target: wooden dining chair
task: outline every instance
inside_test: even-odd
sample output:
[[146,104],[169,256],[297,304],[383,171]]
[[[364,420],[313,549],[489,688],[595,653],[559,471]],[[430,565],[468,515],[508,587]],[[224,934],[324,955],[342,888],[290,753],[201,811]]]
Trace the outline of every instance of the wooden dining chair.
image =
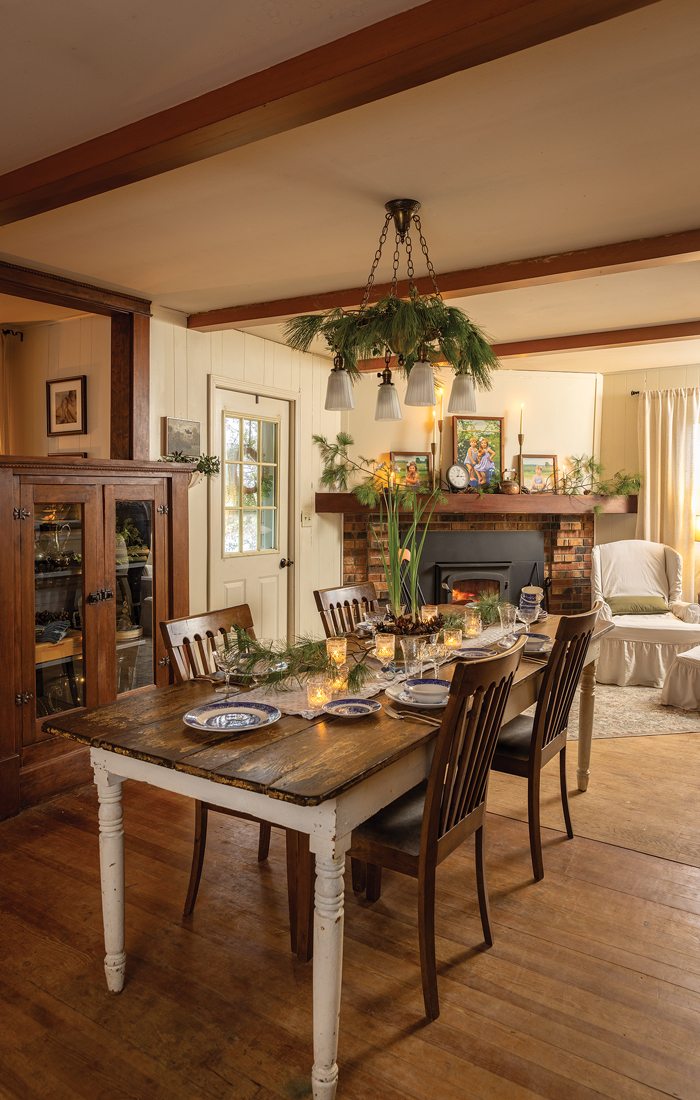
[[575,692],[601,605],[596,605],[591,611],[571,616],[562,616],[558,625],[553,647],[544,671],[534,717],[521,714],[503,726],[500,732],[492,765],[494,770],[526,778],[528,785],[528,817],[530,848],[534,878],[537,882],[544,877],[540,821],[540,777],[542,768],[555,756],[559,755],[561,800],[567,836],[570,840],[574,836],[569,809],[566,774],[566,744],[568,720]]
[[315,602],[320,615],[326,637],[331,637],[352,632],[358,624],[366,618],[368,613],[377,612],[379,607],[376,589],[373,581],[359,584],[328,588],[314,591]]
[[484,940],[489,947],[493,942],[484,865],[484,827],[486,798],[490,767],[504,711],[525,642],[521,639],[510,651],[481,661],[459,662],[453,676],[447,705],[439,731],[429,777],[353,831],[350,852],[351,858],[365,864],[367,900],[376,901],[380,897],[383,866],[418,879],[418,928],[423,994],[427,1018],[434,1020],[439,1014],[435,945],[435,891],[437,866],[473,833],[475,838],[476,884]]
[[[243,628],[251,637],[255,637],[252,616],[248,605],[244,604],[217,611],[161,622],[161,631],[176,681],[180,683],[216,672],[214,656],[217,639],[229,635],[237,628]],[[313,858],[308,849],[308,838],[285,829],[286,839],[288,896],[292,949],[302,961],[310,960],[312,951],[313,905]],[[199,889],[205,854],[209,810],[259,823],[258,862],[266,861],[269,854],[271,827],[269,823],[247,814],[195,800],[195,820],[194,843],[190,875],[183,915],[188,917],[193,912]]]

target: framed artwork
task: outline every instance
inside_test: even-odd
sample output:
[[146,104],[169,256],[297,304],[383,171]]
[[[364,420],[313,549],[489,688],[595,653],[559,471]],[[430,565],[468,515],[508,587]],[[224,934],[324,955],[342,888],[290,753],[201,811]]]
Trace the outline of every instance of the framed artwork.
[[556,491],[558,480],[558,464],[556,455],[538,455],[522,454],[522,468],[520,472],[520,485],[531,493],[542,492],[552,492]]
[[432,478],[433,474],[432,461],[432,454],[428,452],[392,452],[390,454],[390,462],[396,473],[398,484],[406,488],[414,488],[419,491],[429,492],[432,488]]
[[198,458],[201,452],[200,429],[200,422],[176,418],[164,417],[164,455],[171,455],[177,452],[187,457]]
[[57,436],[83,434],[87,432],[87,403],[86,396],[87,380],[85,375],[53,380],[46,381],[47,418],[47,436]]
[[500,481],[503,467],[503,417],[475,416],[453,416],[453,460],[466,466],[469,476],[469,485],[474,488],[485,488]]

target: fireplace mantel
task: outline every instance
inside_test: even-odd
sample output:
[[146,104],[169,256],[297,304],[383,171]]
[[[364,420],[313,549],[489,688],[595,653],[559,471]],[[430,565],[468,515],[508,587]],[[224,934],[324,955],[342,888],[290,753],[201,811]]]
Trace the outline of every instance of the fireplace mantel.
[[[436,505],[435,514],[476,514],[480,513],[572,516],[589,513],[624,514],[637,512],[637,496],[602,497],[593,495],[568,496],[564,494],[542,493],[538,494],[487,494],[480,496],[473,494],[446,494],[444,501]],[[315,495],[315,513],[356,514],[370,513],[378,510],[360,504],[353,493],[322,492]]]

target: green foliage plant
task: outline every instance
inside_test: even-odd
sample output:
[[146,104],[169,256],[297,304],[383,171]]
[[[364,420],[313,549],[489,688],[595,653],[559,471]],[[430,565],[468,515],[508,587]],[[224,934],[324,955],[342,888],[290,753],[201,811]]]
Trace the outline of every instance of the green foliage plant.
[[637,474],[630,474],[625,471],[618,471],[609,478],[605,479],[603,466],[592,457],[585,454],[569,458],[567,470],[561,476],[558,487],[558,492],[569,495],[586,495],[591,494],[607,497],[621,495],[628,496],[638,493],[641,487],[641,477]]
[[200,454],[197,458],[185,455],[182,451],[174,451],[171,455],[161,456],[160,461],[165,462],[188,464],[194,464],[194,470],[202,474],[208,478],[219,475],[221,470],[221,462],[219,456],[214,455]]

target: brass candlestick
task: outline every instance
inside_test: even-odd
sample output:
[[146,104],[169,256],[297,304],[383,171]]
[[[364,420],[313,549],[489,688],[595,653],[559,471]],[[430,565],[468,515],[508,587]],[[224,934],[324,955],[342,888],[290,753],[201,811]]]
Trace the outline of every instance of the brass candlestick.
[[439,441],[438,466],[437,486],[440,487],[442,483],[441,478],[443,459],[443,419],[438,419]]
[[519,451],[518,489],[518,491],[522,494],[523,467],[523,451],[524,435],[521,431],[518,435]]

